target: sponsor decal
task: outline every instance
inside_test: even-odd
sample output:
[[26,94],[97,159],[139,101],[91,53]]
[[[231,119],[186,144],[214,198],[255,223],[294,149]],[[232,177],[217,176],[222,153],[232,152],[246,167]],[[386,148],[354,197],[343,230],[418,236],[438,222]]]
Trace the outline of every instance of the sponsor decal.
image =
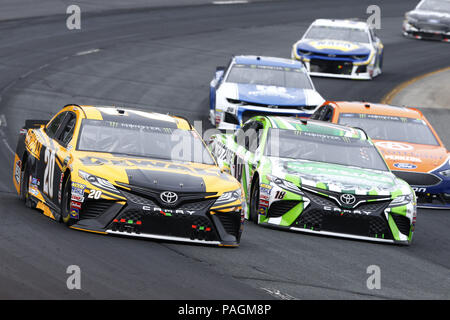
[[260,199],[265,200],[269,200],[270,198],[270,196],[263,194],[261,194],[260,197]]
[[183,171],[192,172],[200,175],[219,176],[221,171],[214,168],[197,168],[191,165],[186,165],[179,163],[175,163],[177,164],[171,162],[146,159],[138,159],[116,158],[108,159],[86,156],[88,157],[80,158],[80,161],[86,166],[98,166],[105,165],[125,167],[147,168],[152,169],[164,169],[178,171]]
[[84,202],[84,197],[80,195],[74,194],[71,195],[71,200],[74,201],[80,202]]
[[22,163],[21,160],[17,160],[17,162],[15,164],[15,179],[18,184],[20,183],[21,171],[21,167]]
[[346,213],[351,214],[365,215],[367,216],[373,214],[373,211],[361,210],[353,210],[343,209],[336,207],[325,206],[324,205],[323,210],[328,211],[336,212],[340,213],[341,216]]
[[376,173],[372,173],[368,171],[357,170],[348,168],[348,169],[333,168],[326,164],[310,163],[288,162],[285,166],[288,172],[294,174],[298,173],[312,176],[312,180],[328,180],[329,184],[334,183],[345,182],[348,184],[360,184],[365,183],[372,186],[376,183],[384,183],[389,186],[393,184],[393,182],[391,178],[387,176]]
[[58,194],[58,202],[61,203],[62,193],[62,185],[64,177],[64,171],[63,173],[62,171],[59,185]]
[[82,203],[75,201],[71,201],[71,209],[73,209],[74,208],[79,210],[80,208],[81,210]]
[[82,197],[84,201],[84,192],[86,188],[86,185],[74,182],[72,182],[72,188],[71,195],[72,193],[72,198],[74,201],[73,197],[76,196]]
[[29,193],[35,196],[38,196],[39,192],[37,188],[35,187],[37,186],[30,186],[28,192],[29,190]]
[[358,45],[348,42],[344,41],[328,40],[318,40],[316,41],[310,41],[308,44],[317,49],[334,49],[344,51],[349,51],[358,49],[359,47]]
[[27,151],[34,157],[38,160],[40,160],[40,155],[42,147],[42,144],[41,144],[33,131],[29,131],[31,132],[26,136],[25,143]]
[[263,200],[260,199],[259,204],[260,208],[261,207],[267,208],[269,205],[269,201]]
[[74,219],[79,219],[79,209],[75,208],[71,208],[70,213],[70,217]]
[[282,87],[270,86],[256,85],[256,90],[254,91],[249,91],[248,94],[252,96],[277,96],[286,99],[294,99],[297,97],[296,96],[289,94],[287,89]]
[[191,215],[195,214],[196,212],[197,211],[183,210],[175,209],[177,210],[163,209],[158,207],[144,206],[143,205],[142,210],[147,211],[159,212],[165,216],[171,216],[172,214]]
[[259,214],[265,216],[266,216],[267,208],[265,207],[260,207],[258,211]]
[[356,201],[356,197],[352,194],[343,194],[340,196],[340,200],[342,204],[347,205],[351,205],[355,203]]
[[272,186],[265,184],[261,184],[260,187],[260,198],[269,198],[271,193],[272,187]]
[[84,190],[86,187],[86,185],[80,183],[74,182],[72,182],[72,186],[73,188],[82,189]]
[[40,184],[40,180],[36,178],[33,177],[31,180],[31,184],[34,186],[39,186]]
[[384,156],[386,160],[403,161],[413,162],[417,162],[419,163],[423,161],[421,159],[417,157],[409,156],[395,155],[389,154]]
[[169,204],[173,204],[178,201],[178,196],[175,192],[169,191],[165,191],[160,194],[160,199],[165,203]]
[[393,166],[399,169],[416,169],[417,167],[416,165],[408,163],[394,163]]

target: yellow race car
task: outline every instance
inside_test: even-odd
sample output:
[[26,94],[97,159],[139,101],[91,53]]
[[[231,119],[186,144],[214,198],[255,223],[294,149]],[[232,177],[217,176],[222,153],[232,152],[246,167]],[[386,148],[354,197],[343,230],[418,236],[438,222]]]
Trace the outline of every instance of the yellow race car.
[[49,121],[27,120],[21,131],[15,155],[13,179],[16,190],[28,207],[40,209],[44,214],[52,219],[66,223],[70,228],[104,234],[113,234],[209,244],[221,246],[238,246],[243,228],[244,206],[242,187],[237,180],[227,173],[221,171],[198,133],[185,118],[126,108],[91,106],[81,106],[72,104],[66,106]]

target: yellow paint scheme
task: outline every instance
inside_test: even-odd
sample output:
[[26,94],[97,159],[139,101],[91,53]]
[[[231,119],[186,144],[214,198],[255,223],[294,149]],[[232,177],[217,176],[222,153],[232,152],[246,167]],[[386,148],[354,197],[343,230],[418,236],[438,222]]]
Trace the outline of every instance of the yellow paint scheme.
[[[188,174],[203,179],[206,192],[216,192],[215,197],[219,196],[226,192],[233,191],[241,187],[238,181],[228,174],[221,171],[217,165],[209,165],[197,163],[176,163],[169,161],[131,157],[117,156],[112,154],[100,152],[89,152],[76,150],[80,128],[83,119],[103,120],[102,113],[117,110],[112,107],[103,107],[68,105],[55,115],[52,120],[62,112],[71,111],[76,114],[77,118],[72,140],[64,147],[56,141],[49,139],[46,133],[47,125],[37,129],[29,129],[25,141],[26,150],[39,161],[42,145],[52,146],[55,151],[55,161],[59,170],[64,173],[64,179],[67,172],[71,174],[71,182],[85,185],[84,198],[88,197],[91,190],[101,190],[100,199],[119,201],[124,204],[126,199],[119,195],[97,187],[82,178],[78,173],[80,169],[87,173],[107,180],[116,186],[118,182],[130,184],[126,170],[132,169],[149,170],[154,170],[159,172],[178,173]],[[177,123],[178,129],[195,131],[185,119],[153,113],[147,113],[147,117],[164,121],[169,121]],[[44,214],[55,220],[55,216],[42,195],[36,187],[32,195],[38,201],[37,208],[42,210]],[[225,206],[237,208],[242,208],[242,201],[238,200]],[[54,188],[61,193],[61,186],[55,184]],[[20,186],[17,182],[15,186],[18,193],[20,193]],[[84,161],[88,157],[92,165],[88,165]],[[101,166],[96,162],[101,161]],[[19,159],[17,155],[15,161]]]
[[[16,153],[14,158],[13,177],[13,182],[16,190],[19,195],[20,193],[20,172],[17,172],[15,171],[21,169],[21,167],[19,167],[16,169],[17,168],[15,167],[20,165],[21,161],[18,155]],[[17,174],[17,178],[16,176]]]
[[41,201],[37,203],[36,208],[42,210],[43,214],[50,218],[54,220],[56,220],[51,210],[46,204]]
[[40,153],[44,142],[46,142],[39,138],[42,138],[37,134],[36,130],[29,130],[25,142],[26,148],[29,154],[39,160],[40,158]]
[[372,51],[369,57],[366,61],[362,62],[353,62],[353,65],[357,66],[362,65],[366,65],[371,63],[373,58],[375,54],[375,51]]
[[106,236],[107,232],[97,231],[85,229],[77,227],[71,226],[69,227],[72,229],[82,231],[94,233],[101,234],[105,234]]
[[325,49],[333,49],[342,51],[346,52],[347,51],[351,51],[359,48],[359,46],[354,44],[354,43],[346,41],[328,40],[316,40],[314,41],[310,41],[308,44],[315,48],[320,50]]

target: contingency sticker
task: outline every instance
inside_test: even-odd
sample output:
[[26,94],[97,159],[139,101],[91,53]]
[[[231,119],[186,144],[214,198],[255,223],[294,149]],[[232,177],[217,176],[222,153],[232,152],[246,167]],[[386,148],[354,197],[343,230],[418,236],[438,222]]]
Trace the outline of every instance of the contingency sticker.
[[84,200],[84,192],[86,188],[86,185],[74,182],[72,182],[72,189],[71,193],[72,197],[72,200],[80,202],[83,202]]

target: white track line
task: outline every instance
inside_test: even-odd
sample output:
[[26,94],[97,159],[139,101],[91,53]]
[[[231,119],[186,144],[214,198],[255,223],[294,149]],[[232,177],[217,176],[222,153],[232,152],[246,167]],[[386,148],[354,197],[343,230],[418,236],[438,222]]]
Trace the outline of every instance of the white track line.
[[213,1],[212,4],[217,5],[223,5],[240,4],[245,4],[250,2],[247,0],[224,0],[222,1]]

